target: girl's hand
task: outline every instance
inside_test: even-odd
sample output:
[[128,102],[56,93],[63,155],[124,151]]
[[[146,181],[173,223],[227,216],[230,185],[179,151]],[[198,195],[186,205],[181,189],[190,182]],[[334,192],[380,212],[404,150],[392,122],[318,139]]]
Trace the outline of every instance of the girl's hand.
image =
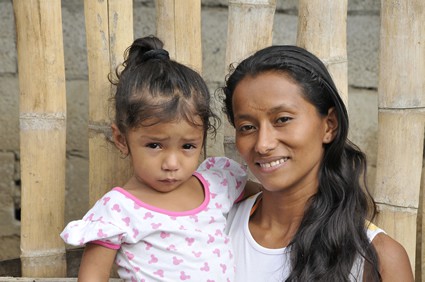
[[82,258],[79,270],[78,279],[79,282],[83,282],[87,281],[94,282],[104,282],[109,281],[110,274],[111,270],[117,251],[117,250],[110,249],[96,244],[90,244],[90,243],[86,245]]

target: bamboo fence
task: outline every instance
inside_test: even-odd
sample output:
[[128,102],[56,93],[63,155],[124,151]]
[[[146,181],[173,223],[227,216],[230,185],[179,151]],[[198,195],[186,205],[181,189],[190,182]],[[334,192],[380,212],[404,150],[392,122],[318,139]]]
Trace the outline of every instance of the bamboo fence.
[[308,50],[317,56],[324,62],[328,69],[345,104],[348,105],[348,85],[347,62],[347,28],[346,24],[347,18],[347,0],[299,0],[298,13],[297,45]]
[[65,76],[61,12],[61,0],[13,0],[16,23],[20,97],[20,140],[22,195],[21,234],[21,250],[22,272],[24,276],[43,277],[63,276],[66,272],[65,247],[59,235],[64,224],[64,208],[66,141],[66,101]]
[[[375,198],[379,204],[378,224],[390,235],[401,243],[407,250],[413,269],[415,269],[415,256],[417,237],[417,230],[416,226],[418,211],[423,157],[424,135],[425,93],[425,2],[418,0],[395,1],[382,0],[381,7],[380,56],[378,118],[379,129],[378,136],[377,171],[375,190]],[[420,277],[417,271],[416,276]]]
[[425,250],[424,241],[425,233],[424,235],[425,225],[424,217],[425,213],[424,207],[425,201],[424,193],[425,181],[425,168],[423,165],[422,169],[421,186],[419,197],[419,206],[417,224],[417,232],[415,264],[414,263],[415,269],[415,275],[418,279],[416,280],[422,279],[419,281],[425,281],[425,262],[424,264],[425,256]]
[[128,160],[121,157],[118,151],[111,142],[111,130],[110,125],[113,114],[110,101],[114,89],[107,79],[108,75],[115,72],[116,65],[122,63],[124,50],[133,42],[133,11],[132,0],[114,0],[100,1],[84,0],[88,61],[89,89],[89,202],[91,207],[98,199],[115,185],[123,185],[128,179],[131,172]]
[[164,41],[165,49],[169,52],[171,57],[181,63],[189,66],[201,73],[202,71],[202,51],[201,28],[201,0],[188,0],[184,1],[174,0],[156,0],[156,8],[157,18],[156,16],[157,36]]
[[[275,10],[276,10],[276,0],[229,0],[228,7],[227,42],[226,51],[224,76],[228,73],[230,64],[237,63],[244,58],[258,50],[271,45]],[[221,119],[224,125],[218,134],[217,141],[209,149],[209,155],[224,155],[226,151],[232,157],[238,159],[234,144],[234,131],[232,126],[228,123],[226,118],[222,117]],[[217,109],[221,105],[216,105]],[[227,150],[224,148],[230,148]]]
[[[66,269],[64,244],[58,235],[64,226],[65,146],[66,99],[60,0],[13,0],[16,19],[20,92],[20,103],[22,202],[21,256],[23,277],[64,277]],[[406,247],[413,267],[415,263],[415,248],[422,243],[422,237],[416,238],[417,231],[416,224],[420,195],[420,186],[423,155],[425,99],[424,91],[425,51],[424,43],[425,3],[421,0],[392,1],[382,0],[381,9],[378,158],[375,197],[379,204],[378,224]],[[89,149],[90,166],[89,193],[90,205],[114,185],[122,185],[127,179],[131,171],[128,160],[121,158],[111,142],[110,119],[114,114],[109,101],[114,90],[106,78],[123,59],[123,53],[133,40],[133,11],[132,0],[106,0],[102,1],[84,0],[89,76]],[[348,100],[346,34],[347,0],[299,0],[299,16],[297,44],[313,52],[324,61],[330,71],[345,102]],[[202,72],[201,17],[201,1],[157,0],[157,34],[163,41],[171,57]],[[225,74],[230,63],[236,63],[256,50],[272,44],[272,34],[276,0],[229,0]],[[224,155],[226,145],[234,145],[233,131],[227,124],[216,141],[208,145],[207,155]],[[415,276],[423,277],[420,270]],[[420,254],[418,259],[421,264],[423,259]]]
[[[201,22],[201,0],[188,0],[184,1],[174,0],[156,0],[156,24],[157,30],[156,34],[164,43],[164,47],[169,53],[171,58],[192,68],[202,75],[202,45]],[[204,151],[201,161],[206,157],[206,151]]]

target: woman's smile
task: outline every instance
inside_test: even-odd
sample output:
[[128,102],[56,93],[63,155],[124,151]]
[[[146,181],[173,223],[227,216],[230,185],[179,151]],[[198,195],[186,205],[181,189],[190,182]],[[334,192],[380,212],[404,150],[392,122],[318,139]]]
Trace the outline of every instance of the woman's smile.
[[275,169],[284,165],[289,159],[288,157],[284,157],[273,161],[258,161],[257,163],[261,168],[266,169]]
[[253,77],[249,76],[240,81],[234,92],[233,100],[236,134],[236,145],[240,154],[247,164],[252,172],[263,185],[267,189],[275,191],[291,188],[298,189],[305,189],[309,195],[317,189],[317,177],[324,150],[324,137],[327,133],[327,117],[319,114],[314,106],[306,100],[301,88],[290,78],[283,73],[266,72]]

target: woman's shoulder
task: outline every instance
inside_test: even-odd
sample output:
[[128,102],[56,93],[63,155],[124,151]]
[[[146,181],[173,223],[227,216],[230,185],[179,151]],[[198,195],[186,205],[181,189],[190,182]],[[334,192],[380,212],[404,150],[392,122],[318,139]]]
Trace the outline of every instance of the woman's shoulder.
[[261,192],[260,192],[245,199],[241,201],[234,205],[228,215],[226,228],[228,232],[231,228],[236,229],[234,228],[238,229],[240,227],[234,227],[237,225],[242,224],[241,227],[249,218],[249,217],[257,198],[261,195]]
[[380,269],[380,273],[382,277],[382,281],[414,281],[413,274],[411,266],[408,255],[404,247],[398,242],[385,233],[381,232],[375,235],[372,243],[376,250],[379,259]]

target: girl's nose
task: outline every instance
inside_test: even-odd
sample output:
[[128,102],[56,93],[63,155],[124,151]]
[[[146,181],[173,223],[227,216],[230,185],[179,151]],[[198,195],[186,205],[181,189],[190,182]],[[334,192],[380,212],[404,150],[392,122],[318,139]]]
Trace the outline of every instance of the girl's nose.
[[166,157],[164,159],[162,165],[162,169],[165,170],[170,171],[174,171],[178,169],[179,167],[178,155],[175,153],[168,153]]
[[256,152],[260,154],[264,155],[268,154],[275,149],[278,143],[272,126],[268,125],[269,126],[263,126],[258,129],[258,133],[256,142],[255,147]]

